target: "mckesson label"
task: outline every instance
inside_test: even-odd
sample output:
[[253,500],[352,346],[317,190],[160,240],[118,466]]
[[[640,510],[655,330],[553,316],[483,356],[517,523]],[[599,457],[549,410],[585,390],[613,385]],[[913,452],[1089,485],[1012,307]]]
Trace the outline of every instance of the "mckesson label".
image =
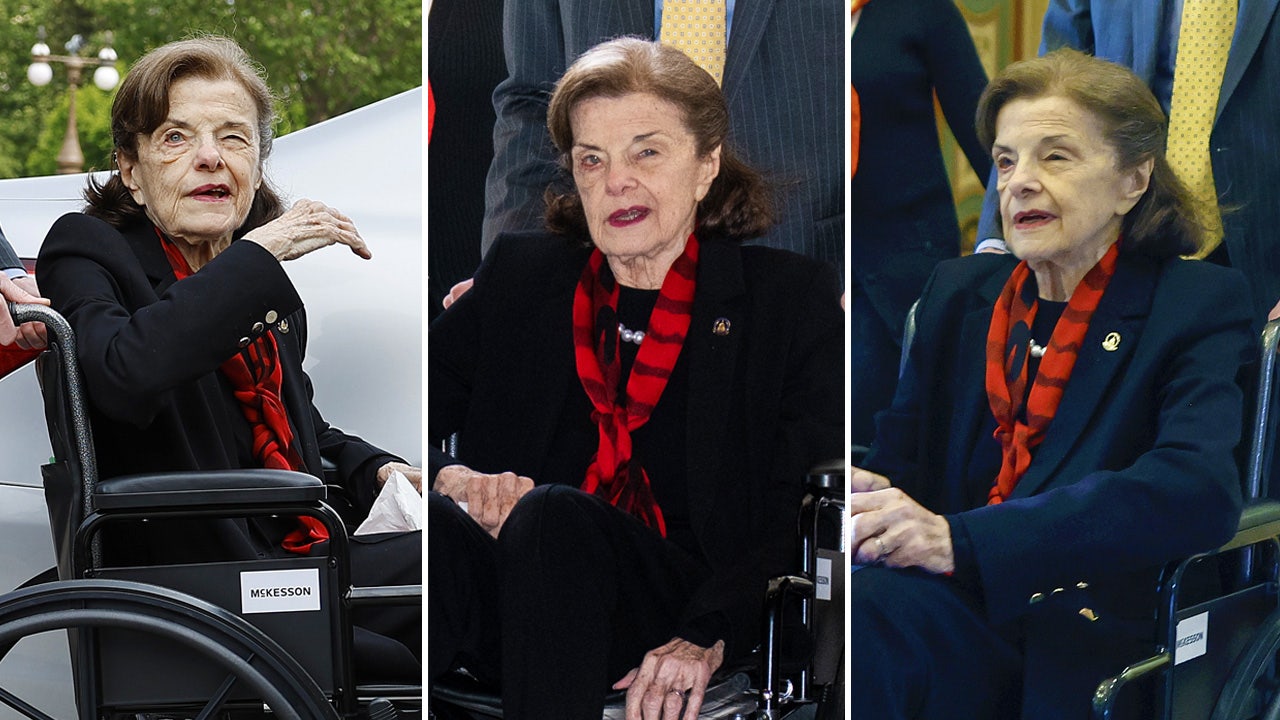
[[318,568],[292,570],[241,572],[242,614],[260,613],[316,611],[320,609],[320,589]]
[[831,600],[832,594],[831,584],[832,576],[832,561],[828,558],[821,558],[817,558],[815,584],[815,596],[817,600],[827,601]]
[[1207,612],[1184,619],[1177,624],[1176,645],[1174,652],[1175,665],[1205,655],[1207,648],[1208,614]]

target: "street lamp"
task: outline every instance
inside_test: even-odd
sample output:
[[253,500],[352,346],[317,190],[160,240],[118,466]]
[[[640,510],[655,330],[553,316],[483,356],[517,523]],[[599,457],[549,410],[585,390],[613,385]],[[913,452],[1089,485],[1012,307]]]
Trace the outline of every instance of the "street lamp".
[[96,67],[93,76],[94,84],[103,91],[111,91],[119,81],[119,74],[114,65],[118,54],[109,46],[112,41],[111,33],[107,33],[107,45],[100,50],[97,57],[81,57],[79,53],[83,50],[86,44],[82,36],[76,33],[65,45],[68,56],[51,55],[49,46],[44,42],[45,34],[42,26],[38,32],[38,41],[32,48],[33,63],[28,68],[27,78],[33,85],[42,86],[49,84],[54,76],[50,62],[62,63],[67,66],[69,93],[69,119],[62,147],[57,157],[58,173],[63,175],[82,172],[84,159],[79,142],[76,121],[76,91],[82,80],[82,71],[88,67]]

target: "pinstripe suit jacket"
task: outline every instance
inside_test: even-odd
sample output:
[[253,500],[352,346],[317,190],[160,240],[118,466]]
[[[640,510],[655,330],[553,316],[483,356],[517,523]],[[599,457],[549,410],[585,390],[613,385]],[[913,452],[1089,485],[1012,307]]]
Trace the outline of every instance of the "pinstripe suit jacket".
[[[1219,99],[1216,119],[1210,140],[1213,172],[1223,214],[1224,238],[1232,266],[1240,268],[1247,276],[1256,320],[1260,322],[1280,297],[1280,243],[1274,235],[1280,224],[1280,200],[1274,196],[1280,182],[1280,0],[1239,0],[1238,18]],[[1121,1],[1117,0],[1051,0],[1044,20],[1041,53],[1067,45],[1126,66],[1151,85],[1156,72],[1162,21],[1172,0]],[[999,236],[998,221],[992,211],[989,227]],[[987,206],[993,208],[994,183],[990,183]]]
[[[843,265],[845,131],[844,126],[844,6],[837,0],[737,0],[726,56],[723,87],[731,116],[730,144],[738,154],[762,172],[780,189],[780,221],[763,243]],[[554,83],[576,56],[602,41],[625,34],[652,38],[655,21],[653,0],[507,0],[504,12],[504,42],[509,77],[495,89],[494,159],[488,176],[482,249],[485,253],[500,232],[542,228],[543,190],[559,174],[545,124],[547,106]]]

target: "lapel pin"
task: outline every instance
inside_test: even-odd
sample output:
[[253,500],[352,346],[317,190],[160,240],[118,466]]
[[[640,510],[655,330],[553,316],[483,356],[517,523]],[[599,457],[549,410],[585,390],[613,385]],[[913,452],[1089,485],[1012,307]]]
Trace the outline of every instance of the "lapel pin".
[[728,318],[720,317],[714,321],[712,333],[718,336],[725,336],[729,335],[731,323]]
[[1110,332],[1105,338],[1102,343],[1103,349],[1109,352],[1112,352],[1118,349],[1121,341],[1121,337],[1119,333],[1115,332]]
[[289,333],[289,324],[287,318],[279,322],[278,327],[279,331],[283,333]]

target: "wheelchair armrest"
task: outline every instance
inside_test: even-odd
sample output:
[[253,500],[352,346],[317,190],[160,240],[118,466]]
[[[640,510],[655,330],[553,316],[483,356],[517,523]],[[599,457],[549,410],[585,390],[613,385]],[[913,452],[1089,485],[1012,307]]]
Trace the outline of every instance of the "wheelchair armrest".
[[159,507],[174,508],[201,507],[213,505],[228,506],[298,505],[317,502],[326,499],[326,490],[321,480],[308,474],[293,471],[266,469],[158,473],[123,476],[100,481],[96,484],[93,501],[98,510],[134,510]]
[[1219,553],[1251,545],[1280,535],[1280,501],[1265,499],[1250,502],[1243,510],[1235,537],[1225,545],[1220,548]]
[[349,588],[347,595],[347,600],[352,607],[363,605],[393,605],[416,606],[420,605],[422,597],[422,585],[405,585],[403,586],[366,586]]
[[1095,720],[1110,720],[1119,691],[1130,683],[1147,677],[1168,665],[1172,659],[1170,652],[1164,652],[1128,666],[1122,670],[1120,674],[1103,680],[1099,685],[1092,699],[1092,713]]

